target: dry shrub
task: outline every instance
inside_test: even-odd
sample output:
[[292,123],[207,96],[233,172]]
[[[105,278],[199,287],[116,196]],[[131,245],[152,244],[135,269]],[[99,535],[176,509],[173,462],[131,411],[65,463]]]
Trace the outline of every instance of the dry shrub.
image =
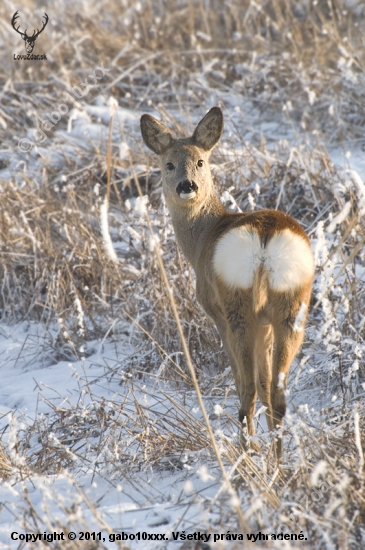
[[[362,190],[354,175],[334,165],[326,148],[336,145],[345,152],[355,143],[364,146],[364,2],[233,1],[140,3],[103,1],[88,4],[80,13],[78,3],[68,4],[61,18],[49,13],[52,20],[35,47],[49,52],[49,63],[12,63],[13,50],[24,48],[9,24],[0,28],[3,47],[0,110],[3,147],[0,153],[0,314],[3,321],[36,320],[46,327],[58,326],[55,336],[44,341],[54,360],[87,355],[87,343],[92,339],[118,342],[124,335],[137,350],[121,363],[104,365],[105,380],[124,378],[122,391],[108,404],[90,391],[90,402],[60,408],[49,402],[49,416],[36,418],[20,430],[12,451],[20,457],[18,463],[5,445],[0,458],[0,474],[3,478],[57,475],[66,468],[72,473],[87,471],[93,461],[95,474],[132,484],[139,472],[196,467],[203,459],[220,483],[207,434],[200,418],[191,411],[194,402],[172,310],[154,254],[135,180],[136,176],[149,198],[148,212],[160,246],[209,413],[227,466],[253,530],[285,526],[292,531],[306,530],[312,548],[360,548],[364,541],[363,405],[364,365],[364,222]],[[287,456],[284,468],[276,471],[267,437],[260,428],[261,456],[242,455],[235,438],[238,430],[232,380],[217,333],[196,302],[193,273],[178,250],[162,199],[155,157],[142,150],[137,117],[129,123],[125,115],[154,110],[179,135],[191,129],[209,105],[221,101],[226,116],[226,132],[212,159],[218,192],[228,208],[281,208],[302,222],[316,248],[317,273],[305,344],[291,373],[290,409],[284,434]],[[28,154],[18,150],[17,143],[63,102],[71,109]],[[107,137],[110,115],[89,109],[107,105],[111,95],[125,111],[115,117],[111,165],[106,162],[106,140],[81,132],[96,127]],[[109,209],[109,228],[120,262],[109,260],[100,227],[100,208],[106,194],[107,170],[113,168]],[[158,412],[139,398],[147,392],[144,382],[166,383]],[[232,512],[223,492],[211,506],[225,531],[232,523]],[[109,71],[78,100],[70,95],[101,64]],[[16,6],[8,1],[0,6],[0,15],[6,21],[18,8],[26,19],[32,15],[26,1]],[[25,515],[25,525],[42,531],[44,521],[31,507]],[[217,419],[215,404],[227,404],[227,411]],[[314,395],[318,401],[313,410],[304,403]]]

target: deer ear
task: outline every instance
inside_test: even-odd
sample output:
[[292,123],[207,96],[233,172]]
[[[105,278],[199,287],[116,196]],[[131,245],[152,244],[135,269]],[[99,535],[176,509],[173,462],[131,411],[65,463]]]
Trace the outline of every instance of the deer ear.
[[159,155],[160,155],[166,151],[173,141],[172,135],[168,129],[160,122],[156,119],[150,115],[144,114],[141,118],[140,124],[141,128],[141,133],[145,144],[154,152]]
[[219,140],[223,131],[223,113],[219,107],[213,107],[199,123],[194,132],[193,139],[197,145],[207,151],[209,151]]

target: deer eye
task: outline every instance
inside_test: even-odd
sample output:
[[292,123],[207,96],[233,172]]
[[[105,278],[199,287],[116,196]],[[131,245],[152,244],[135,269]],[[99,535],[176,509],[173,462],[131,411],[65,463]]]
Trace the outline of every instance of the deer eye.
[[198,167],[202,167],[204,163],[204,161],[200,159],[199,161],[198,159],[197,165]]
[[167,170],[171,171],[174,170],[175,166],[173,165],[174,164],[170,162],[166,164]]

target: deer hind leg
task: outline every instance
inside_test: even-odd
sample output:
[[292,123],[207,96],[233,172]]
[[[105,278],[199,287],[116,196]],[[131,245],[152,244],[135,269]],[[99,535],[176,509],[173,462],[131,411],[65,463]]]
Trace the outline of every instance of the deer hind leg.
[[[285,392],[287,385],[287,378],[292,361],[302,343],[304,335],[303,326],[297,327],[295,321],[297,316],[291,314],[283,320],[274,324],[274,328],[275,346],[273,358],[273,370],[271,388],[271,402],[272,408],[273,428],[281,428],[286,410],[286,405]],[[282,457],[282,438],[277,439],[276,450],[276,456],[278,460]],[[297,314],[299,310],[299,304],[295,312]]]
[[266,408],[265,414],[269,430],[273,429],[272,407],[271,398],[272,369],[273,355],[273,330],[271,325],[262,325],[257,328],[255,347],[255,367],[257,379],[256,382],[257,391],[261,402]]
[[[247,429],[247,433],[250,437],[255,434],[255,429],[253,420],[256,398],[256,389],[254,363],[253,336],[242,331],[238,332],[227,329],[225,331],[224,339],[222,336],[224,347],[228,354],[240,403],[239,415],[239,419],[243,429],[245,424]],[[243,430],[241,432],[241,441],[244,447],[247,448],[246,440]],[[257,451],[258,447],[255,443],[251,442],[251,447]]]
[[[255,354],[254,354],[256,325],[256,321],[250,307],[252,299],[249,293],[245,293],[241,291],[232,292],[225,304],[226,323],[225,338],[224,345],[229,354],[234,374],[237,392],[240,400],[239,420],[242,424],[246,419],[247,434],[250,436],[254,435],[255,431],[253,419],[256,397]],[[257,446],[252,442],[251,446],[257,451]],[[241,440],[245,445],[244,436]]]
[[[254,362],[253,337],[246,335],[241,343],[239,353],[241,354],[237,357],[238,375],[238,385],[237,389],[240,401],[239,420],[242,426],[241,437],[241,441],[247,450],[247,442],[244,429],[246,427],[248,436],[252,436],[256,433],[253,419],[254,415],[256,400],[256,386]],[[251,440],[250,446],[254,451],[259,452],[259,445],[255,442]]]

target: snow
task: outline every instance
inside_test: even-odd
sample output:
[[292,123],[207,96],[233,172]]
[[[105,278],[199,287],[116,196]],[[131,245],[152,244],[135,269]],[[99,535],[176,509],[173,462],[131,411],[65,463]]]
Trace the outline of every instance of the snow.
[[[238,527],[233,510],[239,503],[254,533],[262,527],[275,529],[284,523],[299,530],[315,524],[322,535],[322,549],[333,548],[329,526],[343,522],[344,492],[353,478],[334,469],[331,454],[324,459],[318,442],[318,455],[307,456],[306,437],[313,446],[320,436],[336,439],[342,435],[355,445],[359,478],[364,464],[361,399],[365,387],[361,386],[365,347],[358,334],[364,329],[365,317],[356,329],[350,325],[359,305],[343,293],[344,284],[359,284],[359,296],[365,281],[365,266],[351,257],[354,240],[340,247],[349,220],[365,216],[365,158],[362,141],[330,136],[324,144],[339,177],[327,182],[335,200],[328,205],[320,187],[312,189],[309,175],[316,172],[318,134],[311,134],[294,115],[301,100],[303,113],[307,107],[322,109],[334,121],[338,107],[330,93],[325,103],[313,82],[305,84],[303,99],[280,97],[280,89],[268,91],[267,100],[245,96],[244,78],[249,72],[246,63],[237,63],[233,69],[243,77],[226,86],[218,52],[209,58],[197,45],[196,55],[202,59],[201,71],[190,74],[185,95],[173,88],[172,103],[161,107],[159,94],[171,84],[167,73],[156,87],[158,100],[137,101],[133,110],[119,105],[109,90],[137,70],[140,79],[152,79],[132,90],[137,96],[149,93],[155,84],[148,65],[159,53],[138,57],[104,89],[104,95],[87,96],[68,112],[47,138],[30,123],[19,136],[13,136],[14,148],[0,150],[1,191],[23,189],[31,179],[42,189],[46,172],[57,173],[53,182],[61,200],[72,191],[73,181],[95,155],[103,170],[112,106],[116,106],[112,139],[117,148],[116,178],[125,181],[131,153],[137,151],[134,174],[146,174],[151,168],[140,138],[139,118],[147,110],[156,116],[168,114],[169,120],[189,129],[206,110],[219,102],[224,106],[225,130],[211,164],[217,180],[223,182],[219,195],[229,210],[254,210],[265,203],[264,179],[278,189],[272,208],[295,207],[305,218],[300,195],[283,203],[295,180],[301,193],[312,192],[317,208],[308,226],[317,270],[303,350],[294,362],[288,380],[279,379],[280,388],[288,383],[284,443],[287,458],[282,471],[269,469],[270,441],[263,406],[257,405],[255,438],[265,449],[259,457],[238,451],[237,397],[230,368],[220,373],[211,355],[198,364],[203,397],[226,470],[239,495],[231,496],[222,483],[222,475],[208,448],[208,437],[197,398],[186,379],[178,340],[171,356],[161,353],[159,367],[141,372],[144,334],[135,329],[145,316],[156,316],[155,304],[149,302],[134,321],[114,317],[105,301],[106,318],[99,320],[104,332],[88,337],[88,322],[80,295],[72,293],[77,334],[70,334],[62,316],[50,322],[32,320],[31,316],[0,322],[0,442],[9,459],[10,477],[0,485],[0,548],[20,548],[20,541],[10,540],[10,532],[66,532],[101,531],[106,549],[122,547],[108,538],[112,532],[166,534],[173,549],[183,542],[173,542],[172,532],[226,532]],[[83,223],[97,223],[104,242],[105,255],[132,278],[127,292],[134,292],[134,281],[144,276],[155,247],[158,243],[168,264],[173,259],[184,273],[187,288],[194,278],[176,251],[168,214],[153,211],[148,196],[126,198],[123,213],[110,209],[101,184],[91,178],[90,187],[99,217],[84,217]],[[312,502],[302,505],[302,523],[288,520],[292,510],[297,511],[293,496],[301,482],[297,471],[304,471],[311,489],[333,481],[334,491],[318,512]],[[20,209],[18,222],[10,230],[11,234],[30,241],[35,256],[40,246],[34,227],[28,223],[27,212]],[[253,51],[249,63],[262,74],[265,87],[277,61],[266,56],[266,62]],[[161,550],[161,540],[126,541],[130,549]],[[189,334],[206,321],[201,318],[194,319],[188,305],[184,329]],[[353,85],[361,86],[358,73],[355,78],[347,59],[341,57],[340,64]],[[191,42],[212,43],[214,36],[198,30]],[[17,142],[25,137],[35,144],[29,152],[19,152]],[[153,216],[155,235],[146,237],[146,212]],[[295,321],[295,329],[301,332],[306,311],[303,303]],[[181,375],[181,385],[164,374],[174,360],[175,376]],[[73,168],[72,180],[63,174],[66,160]],[[291,168],[298,170],[292,181],[284,178]],[[182,289],[175,285],[178,275],[173,273],[172,286],[177,295]],[[227,541],[210,545],[218,549],[231,547]],[[354,225],[350,237],[363,239]],[[280,165],[284,176],[270,171]],[[134,263],[126,261],[133,253],[139,259]],[[142,284],[159,287],[152,278]],[[271,100],[277,102],[277,110],[269,109]],[[130,358],[135,356],[135,369],[130,368]],[[12,223],[6,210],[2,219]],[[324,178],[333,173],[321,168]],[[185,112],[180,105],[188,97]],[[344,450],[342,465],[349,459]],[[72,348],[73,336],[80,344]],[[180,446],[171,444],[180,437]],[[253,186],[245,187],[251,177]]]
[[[118,480],[94,473],[95,456],[88,466],[77,467],[78,474],[74,477],[65,470],[53,476],[35,475],[16,484],[4,482],[0,488],[0,498],[3,505],[0,522],[0,547],[6,548],[12,545],[8,537],[12,531],[24,532],[17,519],[22,513],[22,496],[26,493],[29,501],[51,531],[62,531],[53,527],[56,523],[60,525],[85,521],[89,530],[102,531],[107,538],[102,518],[107,519],[107,524],[114,532],[144,530],[151,534],[171,531],[178,526],[181,514],[185,514],[185,522],[193,524],[201,512],[199,502],[202,496],[213,497],[220,480],[209,474],[204,464],[191,477],[189,473],[189,456],[185,457],[170,457],[171,465],[177,459],[182,466],[178,474],[166,463],[166,471],[160,471],[157,476],[152,471],[135,474],[131,483],[120,486]],[[124,357],[133,352],[129,344],[123,340],[115,344],[104,342],[103,349],[79,361],[54,361],[51,365],[46,350],[49,335],[45,334],[41,325],[25,322],[12,327],[0,323],[0,350],[2,383],[0,395],[1,430],[10,425],[7,439],[15,464],[22,460],[16,450],[16,433],[26,429],[27,425],[45,422],[51,415],[53,408],[77,411],[80,399],[85,416],[95,402],[112,403],[117,411],[118,404],[126,403],[130,389],[129,383],[120,386],[120,380],[115,378],[108,384],[104,370],[106,365],[121,364]],[[141,406],[149,406],[157,413],[161,408],[160,401],[163,397],[155,385],[148,385],[141,389],[133,388],[134,395]],[[193,491],[201,495],[194,503],[182,496],[182,491],[188,495]],[[67,446],[54,435],[53,446]],[[92,506],[88,507],[86,502],[98,502],[97,514]],[[77,454],[70,451],[70,457],[76,464],[79,460]],[[155,548],[157,544],[144,542],[144,549]],[[67,510],[75,506],[74,517],[70,519]],[[105,540],[106,548],[115,548],[114,544]],[[32,447],[38,445],[34,437],[30,443]],[[39,351],[43,348],[46,357],[41,357]],[[80,524],[75,530],[81,530]]]
[[[89,531],[102,532],[105,548],[115,548],[115,543],[108,540],[108,533],[135,533],[143,530],[151,534],[165,533],[169,537],[183,526],[189,532],[209,526],[212,520],[213,503],[224,494],[219,472],[213,463],[206,464],[204,451],[186,452],[185,456],[173,455],[161,459],[159,468],[133,473],[133,478],[124,477],[122,482],[113,474],[103,473],[95,465],[111,451],[97,449],[98,432],[88,432],[82,450],[83,457],[67,443],[67,438],[58,427],[54,434],[51,424],[47,429],[49,444],[64,451],[74,465],[71,474],[69,466],[51,475],[33,475],[14,484],[12,478],[0,487],[0,499],[3,504],[0,520],[0,548],[17,547],[18,542],[10,542],[9,535],[12,531],[26,532],[17,519],[24,514],[24,498],[38,513],[45,530],[54,531],[81,530],[84,523]],[[123,359],[136,351],[126,337],[112,342],[108,337],[87,344],[88,352],[77,360],[57,360],[51,344],[60,328],[25,321],[14,325],[0,324],[0,351],[2,383],[0,393],[1,428],[4,432],[3,445],[7,443],[13,464],[26,467],[24,458],[19,452],[19,434],[26,434],[30,426],[48,424],[55,409],[81,413],[87,418],[93,408],[104,402],[118,415],[118,407],[129,405],[131,412],[138,406],[146,406],[155,413],[163,414],[166,410],[166,392],[172,390],[157,378],[154,382],[144,382],[141,388],[135,380],[118,375],[108,376],[108,369],[123,364]],[[328,238],[347,218],[350,208],[349,203],[344,203],[342,210],[331,219],[326,229],[323,221],[318,223],[313,243],[317,266],[325,266],[318,284],[317,295],[328,314],[327,326],[321,327],[324,335],[333,322],[329,301],[324,297],[328,285],[336,273],[335,258],[328,258]],[[68,131],[75,139],[73,147],[80,144],[79,138],[86,135],[92,140],[105,141],[109,122],[109,106],[86,107],[87,117],[73,112],[69,119],[74,121]],[[108,222],[108,204],[103,202],[100,208],[100,222],[106,253],[112,261],[118,261],[117,252],[129,250],[125,243],[111,238]],[[217,426],[229,408],[235,416],[236,400],[214,403],[213,410],[216,416],[216,437],[223,442],[228,436]],[[359,165],[353,163],[347,172],[359,193],[359,207],[363,209],[363,181],[365,169],[361,160]],[[146,197],[126,201],[126,208],[141,220],[145,217],[148,201]],[[137,132],[138,114],[117,111],[131,131]],[[326,463],[319,461],[310,476],[313,487],[326,470]],[[247,518],[263,506],[260,498],[244,504]],[[193,418],[202,419],[194,395],[185,406]],[[75,302],[80,333],[84,332],[84,322],[81,302],[76,295]],[[312,418],[311,406],[324,401],[311,390],[308,396],[308,415]],[[362,463],[363,459],[358,417],[355,412],[356,443]],[[137,251],[140,246],[140,235],[130,226],[128,232]],[[239,209],[230,189],[223,192],[222,199]],[[300,400],[296,391],[288,406],[304,401],[306,393],[302,389]],[[138,438],[137,434],[125,439],[125,447],[131,450]],[[306,311],[302,308],[296,319],[296,330],[302,330],[302,320]],[[154,541],[144,541],[143,546],[146,550],[161,548]],[[262,407],[258,413],[265,438],[266,422]],[[116,447],[113,460],[117,460],[123,469],[123,456]],[[33,434],[28,443],[34,453],[39,443]],[[269,137],[275,127],[263,122],[262,129]],[[338,336],[333,334],[327,337],[329,350]],[[239,458],[229,474],[232,478],[243,458]],[[28,236],[37,248],[37,242],[29,227]],[[299,444],[296,426],[291,426],[292,434]],[[136,541],[128,541],[132,549],[141,547]],[[364,277],[364,267],[357,266],[359,276]],[[48,162],[57,165],[56,158],[51,154]],[[255,208],[253,196],[248,194],[248,202]],[[207,501],[212,503],[209,516],[206,510]],[[92,122],[90,116],[97,117],[102,123]],[[227,507],[238,504],[229,501],[228,495]],[[332,402],[336,396],[328,396]],[[283,387],[283,378],[278,384]]]

